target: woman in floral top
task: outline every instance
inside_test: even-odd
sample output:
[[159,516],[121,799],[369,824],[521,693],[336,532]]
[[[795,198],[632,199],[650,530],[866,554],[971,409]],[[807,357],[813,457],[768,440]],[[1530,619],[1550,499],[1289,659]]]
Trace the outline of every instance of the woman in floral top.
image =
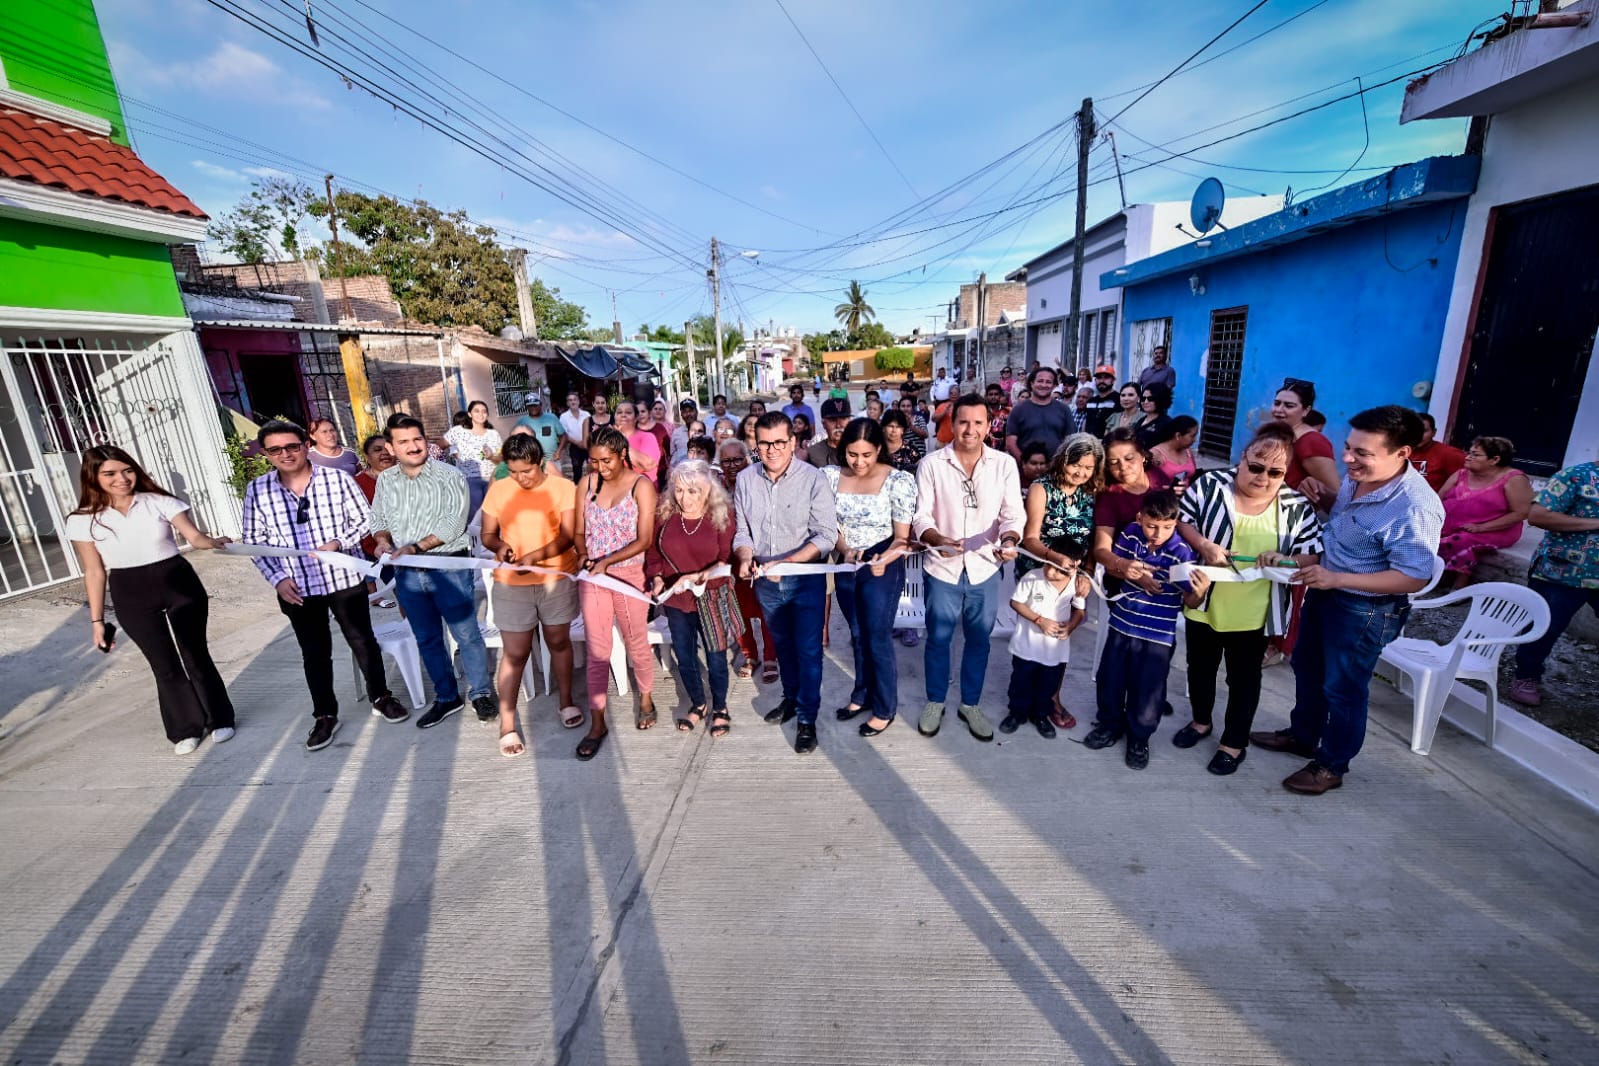
[[1599,612],[1599,463],[1591,462],[1571,466],[1556,473],[1536,496],[1529,516],[1530,525],[1547,531],[1530,568],[1528,586],[1544,598],[1550,606],[1551,621],[1543,638],[1517,647],[1514,681],[1509,691],[1510,698],[1531,707],[1541,703],[1540,681],[1546,660],[1556,642],[1584,603]]
[[884,412],[881,422],[889,464],[898,470],[913,474],[921,456],[910,442],[908,430],[909,424],[907,416],[896,408]]
[[897,713],[897,669],[891,632],[905,578],[904,551],[908,545],[917,492],[913,476],[890,465],[882,426],[867,418],[856,418],[846,426],[838,448],[846,466],[827,466],[823,472],[835,493],[839,535],[838,548],[845,562],[874,562],[872,566],[834,576],[839,608],[849,626],[855,666],[855,683],[848,705],[837,710],[837,718],[844,722],[868,710],[871,716],[858,730],[864,738],[877,735],[890,726]]
[[[1046,558],[1055,558],[1057,541],[1072,540],[1085,545],[1092,543],[1095,498],[1102,485],[1103,446],[1093,434],[1079,433],[1067,437],[1056,451],[1045,474],[1030,485],[1025,502],[1027,518],[1022,547],[1028,551]],[[1039,567],[1039,563],[1020,555],[1016,562],[1018,578]]]
[[478,512],[493,474],[498,455],[503,443],[501,436],[489,422],[488,408],[485,402],[480,400],[469,403],[466,413],[469,419],[469,426],[454,425],[444,436],[453,454],[454,464],[466,479],[470,496],[469,520]]

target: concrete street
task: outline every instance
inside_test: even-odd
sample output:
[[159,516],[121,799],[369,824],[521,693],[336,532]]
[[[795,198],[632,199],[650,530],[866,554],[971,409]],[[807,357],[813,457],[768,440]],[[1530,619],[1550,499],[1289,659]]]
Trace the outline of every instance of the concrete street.
[[[735,680],[733,734],[722,740],[672,730],[675,690],[660,682],[662,724],[647,734],[631,729],[631,702],[614,700],[613,734],[594,763],[578,763],[549,696],[523,711],[530,756],[506,760],[469,711],[428,732],[370,717],[341,658],[344,727],[328,750],[303,750],[310,714],[295,645],[268,589],[247,562],[196,554],[214,601],[211,642],[241,713],[237,739],[178,759],[162,737],[149,670],[133,647],[93,652],[77,588],[6,605],[0,628],[0,1060],[9,1063],[1116,1063],[1581,1063],[1599,1060],[1599,817],[1445,724],[1428,759],[1408,752],[1409,702],[1377,683],[1368,744],[1341,791],[1309,800],[1279,788],[1297,760],[1256,750],[1232,779],[1204,773],[1212,745],[1179,752],[1168,741],[1187,713],[1180,673],[1146,773],[1127,771],[1120,755],[1023,732],[979,745],[951,712],[935,740],[917,736],[922,649],[900,651],[903,720],[871,743],[831,718],[846,696],[847,635],[835,615],[818,755],[796,758],[791,733],[759,721],[774,695]],[[1077,634],[1069,703],[1087,730],[1092,631]],[[1285,723],[1292,675],[1269,670],[1261,727]],[[986,696],[997,722],[1010,662],[996,639]]]

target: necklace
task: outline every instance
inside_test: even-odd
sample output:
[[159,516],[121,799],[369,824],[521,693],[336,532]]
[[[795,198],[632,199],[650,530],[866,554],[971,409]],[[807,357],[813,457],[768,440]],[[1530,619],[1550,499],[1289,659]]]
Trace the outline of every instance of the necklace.
[[679,518],[680,524],[685,534],[692,537],[696,534],[702,526],[706,516],[702,512],[693,529],[688,528],[687,521],[682,512],[679,512]]

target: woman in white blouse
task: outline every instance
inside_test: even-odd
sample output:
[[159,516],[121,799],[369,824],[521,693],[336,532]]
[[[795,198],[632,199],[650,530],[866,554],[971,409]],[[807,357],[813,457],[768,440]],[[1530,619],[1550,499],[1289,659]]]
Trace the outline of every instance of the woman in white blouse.
[[485,495],[503,444],[501,436],[490,423],[487,403],[478,399],[467,406],[468,426],[453,426],[444,436],[453,453],[455,466],[467,480],[470,499],[468,521],[477,514]]
[[849,703],[835,712],[838,719],[845,722],[868,710],[871,716],[858,730],[863,737],[873,737],[888,728],[897,714],[897,669],[892,634],[905,574],[904,552],[908,544],[918,489],[913,476],[890,465],[882,426],[868,418],[857,418],[847,425],[837,448],[846,465],[825,467],[823,471],[835,493],[839,539],[838,548],[845,562],[872,563],[855,572],[835,574],[835,590],[840,609],[850,629],[856,677]]
[[79,508],[67,517],[66,533],[80,559],[91,616],[93,646],[108,654],[115,645],[114,629],[104,622],[108,584],[122,627],[148,660],[156,679],[160,711],[168,738],[179,755],[191,754],[208,731],[219,744],[233,737],[235,722],[234,708],[207,646],[208,594],[192,567],[180,556],[173,535],[174,528],[195,548],[215,549],[228,541],[208,536],[197,529],[187,504],[156,484],[125,450],[104,444],[85,451],[81,470]]

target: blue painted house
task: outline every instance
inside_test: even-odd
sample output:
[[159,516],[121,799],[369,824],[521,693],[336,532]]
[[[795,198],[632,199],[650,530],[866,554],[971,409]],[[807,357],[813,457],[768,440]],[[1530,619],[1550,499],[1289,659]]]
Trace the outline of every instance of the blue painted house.
[[1467,201],[1475,187],[1480,159],[1474,155],[1425,159],[1303,201],[1230,230],[1215,231],[1187,245],[1103,274],[1102,288],[1123,287],[1123,352],[1134,331],[1166,319],[1177,383],[1172,414],[1191,414],[1201,421],[1200,452],[1215,458],[1233,458],[1254,427],[1267,418],[1274,394],[1286,376],[1313,381],[1334,442],[1341,440],[1343,423],[1357,411],[1384,403],[1403,403],[1426,411],[1452,289]]

